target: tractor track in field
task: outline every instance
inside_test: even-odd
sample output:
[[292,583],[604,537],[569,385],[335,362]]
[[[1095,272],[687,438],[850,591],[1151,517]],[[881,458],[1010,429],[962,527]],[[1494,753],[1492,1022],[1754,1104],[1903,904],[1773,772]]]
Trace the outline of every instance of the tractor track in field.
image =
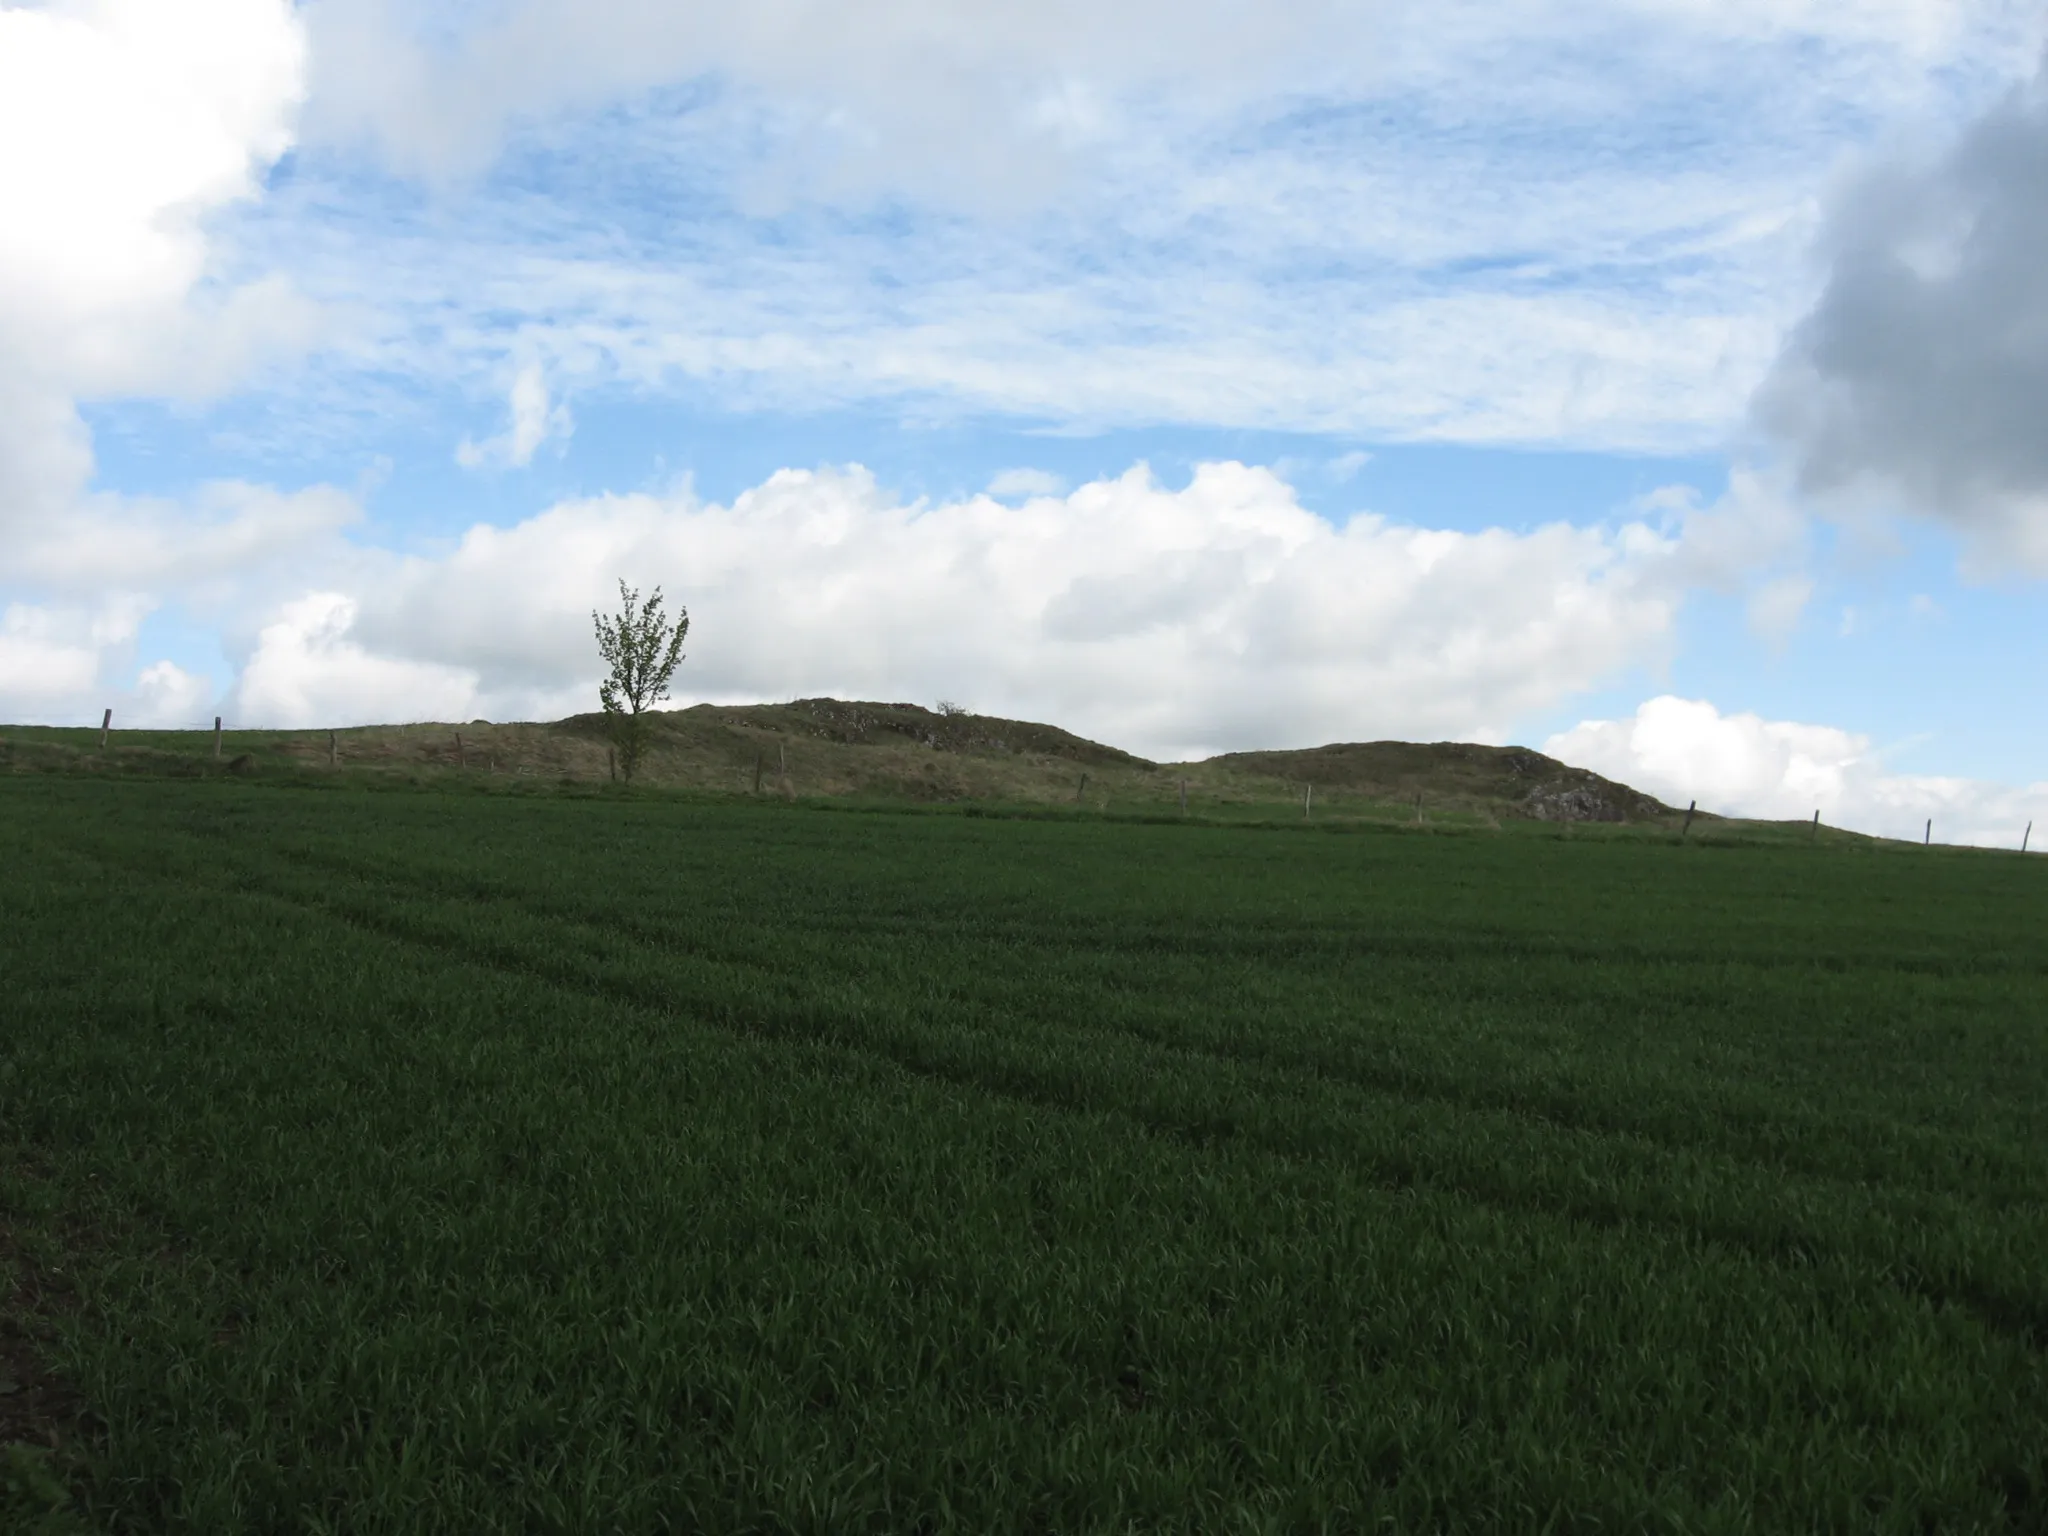
[[[1682,1133],[1667,1122],[1609,1104],[1590,1104],[1556,1094],[1447,1082],[1439,1076],[1395,1065],[1307,1053],[1290,1042],[1235,1041],[1228,1047],[1193,1038],[1172,1026],[1122,1019],[1098,1022],[1086,1034],[1130,1039],[1160,1050],[1280,1074],[1289,1081],[1312,1079],[1403,1102],[1507,1117],[1567,1133],[1632,1140],[1678,1156],[1707,1154],[1769,1174],[1861,1189],[1880,1178],[1893,1190],[1959,1204],[1977,1204],[2003,1211],[2031,1203],[2048,1215],[2048,1185],[2017,1197],[2006,1187],[1971,1196],[1938,1185],[1899,1183],[1894,1169],[1845,1168],[1836,1162],[1755,1150],[1753,1134],[1783,1122],[1763,1108],[1714,1107],[1708,1138]],[[650,953],[682,957],[770,978],[786,977],[791,957],[709,946],[672,926],[659,926],[622,911],[607,911],[600,922],[583,909],[535,898],[517,886],[475,879],[420,878],[401,866],[308,849],[278,849],[278,860],[343,876],[363,889],[385,888],[452,908],[458,902],[474,910],[490,906],[597,942],[583,946],[592,951],[625,935]],[[1981,1141],[1967,1150],[2009,1183],[2023,1180],[2030,1170]],[[812,947],[803,956],[808,967],[834,970],[851,985],[869,979],[867,970]],[[1885,1124],[1883,1130],[1918,1144],[1927,1155],[1956,1147],[1954,1137]],[[807,931],[864,935],[900,932],[905,924],[813,923]],[[1133,946],[1092,934],[1062,937],[1070,946],[1111,953],[1127,953]],[[529,950],[504,945],[491,951],[513,967],[536,965]],[[350,907],[368,923],[389,922],[388,915],[372,907]],[[586,971],[541,968],[577,986]],[[419,942],[440,942],[424,929],[408,928],[405,935]],[[1057,1018],[1033,1019],[1052,1028],[1073,1028]],[[1932,1156],[1905,1157],[1910,1168],[1924,1166]],[[265,889],[299,902],[275,881]],[[665,1006],[653,994],[637,991],[633,995]],[[1833,1121],[1823,1129],[1833,1135],[1841,1126]]]

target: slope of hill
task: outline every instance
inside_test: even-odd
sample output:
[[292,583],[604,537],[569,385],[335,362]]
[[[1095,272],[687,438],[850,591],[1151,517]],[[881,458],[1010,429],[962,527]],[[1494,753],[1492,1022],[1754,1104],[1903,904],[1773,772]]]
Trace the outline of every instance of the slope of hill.
[[[1184,792],[1190,810],[1204,814],[1249,813],[1310,800],[1317,816],[1487,821],[1508,817],[1553,821],[1662,822],[1675,813],[1647,795],[1524,748],[1385,742],[1228,754],[1193,763],[1161,764],[1042,723],[930,710],[916,704],[812,698],[779,704],[703,705],[655,714],[643,783],[711,792],[1084,806],[1138,811],[1178,809]],[[115,731],[102,749],[95,729],[8,728],[0,734],[0,768],[188,774],[277,770],[491,776],[499,780],[592,783],[611,777],[605,717],[589,713],[553,723],[429,723],[323,730],[229,732],[216,759],[211,732]]]
[[1670,807],[1630,787],[1525,748],[1446,742],[1430,744],[1385,741],[1334,745],[1288,752],[1242,752],[1209,759],[1204,766],[1309,783],[1380,799],[1403,801],[1416,795],[1445,797],[1478,805],[1500,805],[1533,819],[1616,822],[1658,820],[1675,814]]

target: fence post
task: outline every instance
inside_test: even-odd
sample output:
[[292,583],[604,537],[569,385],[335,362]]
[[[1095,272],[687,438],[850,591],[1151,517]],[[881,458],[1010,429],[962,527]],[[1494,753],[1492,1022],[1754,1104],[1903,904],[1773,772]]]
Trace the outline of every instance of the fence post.
[[459,767],[466,768],[466,753],[461,735],[458,731],[454,737]]
[[1415,802],[1415,825],[1423,825],[1423,795],[1418,792]]
[[214,730],[215,736],[213,757],[217,760],[221,757],[222,749],[222,717],[216,715]]
[[335,767],[338,763],[338,750],[335,731],[329,730],[329,752],[330,768]]
[[1181,816],[1185,816],[1187,812],[1187,795],[1188,785],[1187,780],[1183,778],[1180,782],[1179,791],[1179,807]]
[[608,771],[611,781],[616,782],[617,776],[616,749],[609,746],[607,750],[608,762]]
[[2021,850],[2022,854],[2026,853],[2030,839],[2032,822],[2030,820],[2023,835],[2023,838]]
[[757,755],[753,778],[753,792],[756,796],[760,795],[764,768],[765,752],[757,749]]
[[1923,846],[1931,846],[1931,817],[1927,821],[1925,831],[1923,837]]
[[1813,818],[1812,829],[1810,836],[1810,841],[1817,841],[1817,837],[1820,826],[1820,810],[1817,808]]
[[1087,773],[1083,772],[1080,776],[1074,801],[1078,805],[1082,803],[1088,779]]
[[1681,832],[1681,839],[1684,840],[1689,834],[1689,830],[1695,816],[1697,803],[1696,799],[1690,802],[1685,817]]
[[1311,783],[1304,785],[1304,818],[1308,819],[1311,814],[1313,787]]
[[103,750],[107,744],[111,720],[112,710],[109,706],[104,713],[99,745]]

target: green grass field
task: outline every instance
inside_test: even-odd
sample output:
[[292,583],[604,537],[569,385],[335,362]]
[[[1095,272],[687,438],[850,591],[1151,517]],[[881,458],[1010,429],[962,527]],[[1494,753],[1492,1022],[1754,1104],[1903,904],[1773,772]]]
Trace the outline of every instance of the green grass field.
[[0,1526],[222,1532],[2037,1531],[2048,1521],[2048,866],[2014,856],[1860,843],[1680,843],[1669,833],[1229,826],[691,799],[19,776],[0,779],[0,1204],[15,1322],[86,1416],[55,1455],[8,1452]]

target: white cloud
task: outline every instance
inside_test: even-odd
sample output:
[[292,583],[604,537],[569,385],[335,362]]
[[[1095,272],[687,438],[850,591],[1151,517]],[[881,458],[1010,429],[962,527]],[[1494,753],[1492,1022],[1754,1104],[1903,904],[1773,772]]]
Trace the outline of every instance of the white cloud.
[[1780,648],[1787,643],[1796,629],[1815,590],[1813,579],[1803,575],[1791,575],[1774,578],[1760,585],[1750,596],[1747,606],[1747,620],[1752,631]]
[[1675,583],[1745,596],[1745,615],[1750,632],[1781,650],[1795,633],[1817,588],[1813,577],[1803,569],[1810,556],[1809,517],[1778,476],[1767,475],[1742,462],[1736,462],[1723,495],[1707,504],[1692,485],[1667,485],[1635,499],[1636,514],[1654,522],[1676,545],[1669,575]]
[[19,530],[9,542],[9,575],[52,592],[85,595],[115,589],[197,594],[248,586],[279,575],[279,568],[339,555],[335,535],[362,517],[354,498],[332,487],[314,486],[293,493],[233,480],[207,483],[180,500],[92,495],[77,498],[62,515]]
[[518,370],[511,388],[509,403],[510,420],[506,432],[479,444],[465,437],[456,449],[456,461],[466,468],[527,466],[537,448],[550,439],[566,439],[573,430],[573,420],[566,404],[552,404],[541,365],[529,362]]
[[988,494],[999,499],[1025,498],[1062,495],[1068,487],[1063,477],[1046,470],[1027,468],[1012,468],[1000,471],[989,481]]
[[0,636],[0,719],[77,722],[109,703],[130,723],[189,725],[199,721],[214,684],[167,661],[152,663],[132,688],[115,681],[132,661],[139,624],[151,611],[173,609],[190,622],[219,624],[229,643],[255,631],[242,625],[282,588],[370,569],[379,557],[346,544],[340,534],[362,515],[352,496],[322,485],[291,493],[239,482],[213,482],[178,500],[90,494],[8,533],[5,578],[37,592],[36,600],[11,603]]
[[42,7],[0,6],[0,573],[20,581],[34,562],[23,541],[45,547],[77,513],[92,470],[91,443],[77,413],[78,401],[139,393],[193,399],[216,393],[276,352],[303,344],[315,325],[311,307],[284,280],[256,273],[234,280],[214,265],[205,226],[207,215],[255,194],[259,173],[288,147],[305,64],[304,36],[287,0],[67,0]]
[[370,653],[350,637],[358,606],[352,597],[332,592],[314,592],[284,605],[276,620],[264,627],[231,695],[229,713],[241,723],[299,727],[430,718],[471,719],[477,691],[475,675],[447,665]]
[[38,720],[49,706],[84,692],[97,677],[99,649],[62,630],[46,613],[14,603],[0,617],[0,706],[11,720]]
[[1682,806],[1697,798],[1702,808],[1722,814],[1767,819],[1804,819],[1819,809],[1824,823],[1885,836],[1920,839],[1930,818],[1939,841],[1987,846],[2016,846],[2029,820],[2048,824],[2048,782],[2017,788],[1964,778],[1890,774],[1868,738],[1833,727],[1765,720],[1754,714],[1723,715],[1710,703],[1666,696],[1646,700],[1629,719],[1587,721],[1546,741],[1543,751]]
[[[1739,590],[1772,568],[1803,563],[1808,553],[1808,518],[1794,496],[1774,478],[1738,461],[1731,470],[1727,490],[1713,502],[1704,504],[1696,487],[1681,484],[1662,487],[1636,500],[1637,515],[1655,519],[1682,542],[1681,574],[1687,582],[1724,591]],[[1784,602],[1792,589],[1788,587],[1778,601]]]
[[139,727],[173,729],[193,728],[203,725],[215,690],[209,678],[188,671],[167,659],[143,667],[129,696],[129,708],[116,707],[116,719]]
[[205,273],[205,242],[198,220],[209,209],[251,195],[256,171],[286,150],[304,62],[304,42],[286,0],[74,0],[40,9],[0,8],[0,145],[10,146],[0,157],[0,311],[13,334],[38,346],[31,362],[86,388],[131,387],[137,374],[135,329],[166,325]]
[[10,720],[82,722],[86,713],[96,721],[95,695],[105,689],[105,675],[131,646],[151,604],[134,594],[116,594],[88,604],[44,604],[10,603],[0,615],[0,716]]

